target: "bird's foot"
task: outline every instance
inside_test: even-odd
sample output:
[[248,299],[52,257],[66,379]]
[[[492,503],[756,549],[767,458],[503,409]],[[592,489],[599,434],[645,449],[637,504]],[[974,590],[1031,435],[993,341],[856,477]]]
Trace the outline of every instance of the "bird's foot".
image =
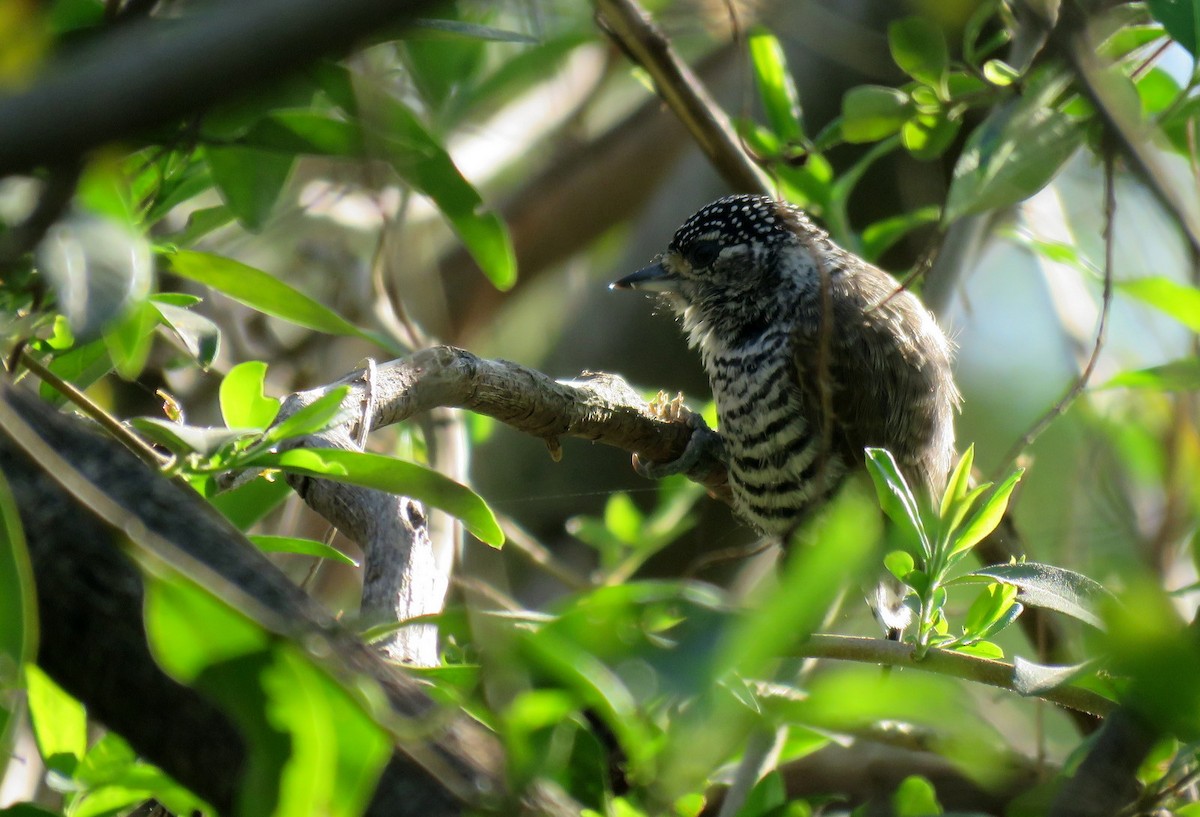
[[724,461],[724,441],[720,434],[709,427],[701,415],[684,406],[682,394],[670,399],[661,391],[649,405],[650,411],[660,419],[669,422],[683,422],[693,429],[684,453],[676,460],[660,463],[643,461],[637,454],[633,454],[633,467],[642,476],[653,479],[659,479],[677,474],[683,474],[694,480],[698,480],[706,474],[696,472],[700,466],[713,460]]

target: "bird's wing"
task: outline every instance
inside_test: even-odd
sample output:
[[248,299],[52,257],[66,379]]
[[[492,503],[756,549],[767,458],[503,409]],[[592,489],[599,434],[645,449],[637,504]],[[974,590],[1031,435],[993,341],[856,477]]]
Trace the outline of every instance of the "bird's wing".
[[[908,292],[897,292],[898,284],[889,276],[873,268],[855,270],[853,283],[844,271],[835,270],[828,280],[829,321],[799,322],[793,336],[793,365],[808,416],[828,438],[830,454],[852,465],[863,462],[865,447],[887,447],[913,485],[937,488],[945,478],[953,446],[952,410],[957,401],[950,375],[947,345],[917,299]],[[937,338],[927,337],[929,327],[939,333]]]

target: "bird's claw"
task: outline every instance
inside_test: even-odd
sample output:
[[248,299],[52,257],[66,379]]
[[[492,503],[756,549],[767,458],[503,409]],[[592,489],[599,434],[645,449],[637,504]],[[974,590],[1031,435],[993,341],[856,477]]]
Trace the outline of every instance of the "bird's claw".
[[682,394],[671,399],[661,392],[650,404],[650,411],[660,419],[670,422],[683,422],[693,429],[683,454],[675,460],[660,463],[643,461],[637,454],[633,454],[633,468],[642,476],[652,479],[659,479],[678,474],[683,474],[695,480],[705,475],[696,472],[699,466],[714,461],[724,461],[724,441],[720,434],[709,427],[701,415],[687,408],[683,403]]

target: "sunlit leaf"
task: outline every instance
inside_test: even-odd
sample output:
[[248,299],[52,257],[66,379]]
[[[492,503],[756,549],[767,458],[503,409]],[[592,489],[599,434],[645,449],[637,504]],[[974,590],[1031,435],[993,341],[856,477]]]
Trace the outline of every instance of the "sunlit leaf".
[[892,795],[891,802],[895,817],[929,817],[942,814],[942,809],[933,786],[928,779],[919,775],[911,775],[903,780]]
[[1025,604],[1052,610],[1068,615],[1098,628],[1103,628],[1103,623],[1096,609],[1103,600],[1111,598],[1111,594],[1100,584],[1079,573],[1051,565],[1031,562],[992,566],[977,570],[974,574],[1017,586],[1019,591],[1018,599]]
[[1153,276],[1117,283],[1118,289],[1169,315],[1195,332],[1200,332],[1200,289],[1173,281],[1162,276]]
[[250,466],[272,467],[309,476],[322,477],[405,496],[443,510],[461,520],[472,534],[487,544],[498,547],[504,543],[504,535],[492,512],[479,496],[468,488],[435,471],[413,463],[377,454],[333,449],[310,449],[298,448],[279,453],[263,453],[245,463]]
[[1172,38],[1191,53],[1193,57],[1200,56],[1198,48],[1200,41],[1200,5],[1194,0],[1148,0],[1147,5],[1154,18],[1161,22]]
[[890,23],[888,30],[889,47],[894,60],[905,73],[919,81],[935,87],[940,86],[947,69],[949,60],[945,37],[941,29],[927,17],[912,16]]
[[921,517],[919,504],[912,492],[890,453],[884,449],[868,448],[866,452],[866,461],[881,508],[895,523],[918,539],[927,557],[930,553],[930,546]]
[[210,499],[211,504],[236,526],[241,530],[245,530],[276,508],[291,492],[291,488],[279,473],[272,479],[262,477],[248,481],[231,490],[218,494]]
[[330,334],[356,336],[379,343],[379,338],[353,325],[327,307],[265,272],[226,257],[186,250],[180,250],[167,255],[167,259],[177,274],[220,291],[237,301],[266,314],[312,329]]
[[974,446],[972,443],[963,454],[956,465],[950,477],[942,499],[939,511],[940,516],[945,520],[951,507],[964,498],[968,490],[974,454]]
[[431,198],[485,274],[498,289],[508,289],[516,282],[515,253],[506,227],[496,214],[482,209],[482,200],[475,188],[464,178],[445,149],[411,110],[400,101],[389,96],[379,95],[372,114],[379,119],[372,136],[385,150],[392,167],[403,180]]
[[778,589],[765,599],[758,600],[758,608],[741,620],[727,636],[726,649],[719,676],[734,670],[750,678],[766,672],[772,660],[783,654],[800,639],[814,631],[846,582],[857,573],[881,533],[878,514],[872,512],[868,501],[857,494],[846,493],[804,532],[810,544],[792,549],[782,573]]
[[6,479],[0,473],[0,757],[10,749],[19,703],[11,694],[23,687],[22,667],[35,656],[38,639],[38,626],[34,579],[17,507]]
[[211,456],[236,440],[247,435],[247,428],[228,428],[186,425],[155,417],[136,417],[127,421],[131,426],[146,436],[177,454],[197,453],[203,456]]
[[271,427],[264,438],[272,442],[316,433],[330,427],[346,410],[341,406],[349,390],[349,386],[338,386],[308,405],[295,412],[279,423]]
[[243,226],[252,231],[260,230],[266,223],[294,164],[295,156],[279,152],[258,150],[237,145],[225,146],[209,145],[204,150],[213,180],[224,201]]
[[1048,75],[1033,83],[1025,93],[995,109],[988,119],[971,134],[956,164],[943,218],[947,223],[967,215],[1008,206],[1028,198],[1047,184],[1082,143],[1084,134],[1083,128],[1054,105],[1069,85],[1070,79],[1066,74]]
[[873,262],[878,261],[879,257],[901,239],[914,230],[926,225],[938,223],[941,213],[939,206],[932,205],[918,208],[874,222],[862,231],[862,253],[864,258]]
[[789,70],[784,52],[777,38],[765,29],[757,28],[749,38],[749,49],[756,82],[766,115],[773,131],[785,141],[796,141],[803,135],[800,114],[800,100]]
[[68,777],[72,774],[87,749],[87,715],[83,705],[63,690],[42,670],[34,664],[25,664],[25,682],[29,712],[36,741],[43,760],[49,768]]
[[363,154],[364,146],[362,133],[357,123],[309,110],[282,110],[273,112],[256,123],[239,141],[240,145],[256,148],[258,152],[268,151],[283,154],[306,154],[355,157]]
[[1099,388],[1145,388],[1166,391],[1191,391],[1200,389],[1200,358],[1189,357],[1158,366],[1123,372],[1116,375]]
[[227,427],[231,429],[265,429],[272,423],[279,411],[280,401],[265,394],[266,363],[252,360],[236,364],[222,380],[219,390],[219,399],[222,416]]
[[952,554],[964,552],[972,548],[992,532],[1002,520],[1008,505],[1008,501],[1023,473],[1023,469],[1018,469],[996,487],[955,536]]
[[221,334],[219,328],[212,320],[189,309],[181,308],[153,297],[150,304],[158,311],[161,320],[176,336],[201,367],[207,369],[215,359],[219,351]]
[[1083,675],[1093,672],[1096,668],[1096,661],[1089,661],[1071,665],[1054,666],[1039,664],[1018,656],[1014,658],[1013,689],[1019,694],[1026,696],[1038,696],[1069,683]]
[[912,113],[912,101],[906,94],[894,88],[882,86],[865,85],[850,89],[843,98],[841,132],[847,142],[860,143],[878,141],[897,132]]
[[269,535],[252,535],[248,537],[252,543],[262,551],[272,553],[283,553],[312,556],[332,560],[353,567],[358,567],[359,563],[347,555],[332,547],[316,540],[297,537]]

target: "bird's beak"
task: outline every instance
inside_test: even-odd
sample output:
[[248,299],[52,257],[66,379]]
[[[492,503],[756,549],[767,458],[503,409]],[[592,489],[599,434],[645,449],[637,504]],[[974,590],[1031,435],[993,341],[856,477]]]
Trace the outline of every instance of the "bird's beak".
[[665,268],[659,260],[650,265],[635,272],[611,284],[609,289],[634,289],[646,291],[665,292],[671,292],[678,291],[679,280]]

